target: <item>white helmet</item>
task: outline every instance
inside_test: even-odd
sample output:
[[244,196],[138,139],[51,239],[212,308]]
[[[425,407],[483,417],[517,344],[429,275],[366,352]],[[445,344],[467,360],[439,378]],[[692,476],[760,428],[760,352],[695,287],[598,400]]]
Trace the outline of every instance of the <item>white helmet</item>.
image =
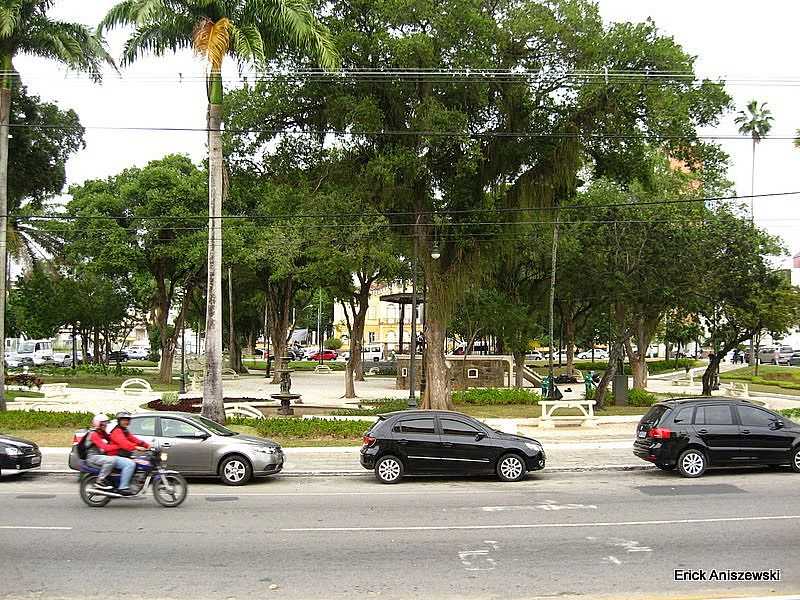
[[102,414],[97,414],[93,417],[92,422],[92,427],[96,429],[97,428],[103,426],[109,422],[109,418],[107,415],[100,413]]

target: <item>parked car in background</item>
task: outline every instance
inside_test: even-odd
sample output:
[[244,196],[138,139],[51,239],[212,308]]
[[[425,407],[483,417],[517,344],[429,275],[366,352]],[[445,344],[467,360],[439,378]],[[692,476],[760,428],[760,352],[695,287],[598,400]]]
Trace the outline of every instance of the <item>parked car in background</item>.
[[23,367],[26,362],[30,362],[35,366],[48,365],[53,364],[53,352],[51,340],[41,339],[39,340],[26,340],[20,343],[16,354],[20,361],[23,361]]
[[[489,347],[487,343],[481,342],[476,342],[471,346],[470,354],[489,354]],[[453,352],[454,355],[464,355],[466,349],[466,345],[462,344],[456,348]]]
[[8,474],[9,470],[16,473],[41,467],[41,453],[37,444],[31,441],[24,439],[3,434],[0,434],[0,474]]
[[326,349],[321,352],[317,351],[311,354],[307,358],[307,360],[312,361],[317,361],[321,360],[326,361],[332,361],[338,359],[338,353],[334,350]]
[[761,362],[765,364],[784,365],[790,365],[790,360],[795,351],[791,346],[786,345],[782,345],[759,351],[758,357]]
[[4,364],[6,368],[16,369],[26,366],[30,367],[34,366],[33,359],[29,357],[21,357],[16,353],[9,353],[4,356]]
[[[132,417],[129,429],[133,434],[168,451],[168,467],[188,476],[215,476],[228,485],[242,485],[254,478],[269,476],[280,472],[283,468],[284,456],[281,447],[271,440],[237,433],[199,415],[187,413],[161,411],[136,413]],[[80,464],[76,446],[87,430],[79,430],[74,434],[72,450],[69,457],[69,467],[78,471]],[[109,426],[109,430],[113,429],[114,421]]]
[[449,411],[406,410],[381,415],[364,437],[359,460],[365,469],[374,470],[376,478],[383,483],[396,483],[409,474],[494,474],[503,481],[521,481],[527,472],[544,469],[546,458],[542,445],[535,439],[500,432],[464,414]]
[[[383,347],[379,344],[365,344],[362,348],[362,360],[365,362],[381,362],[383,355]],[[342,355],[343,360],[349,360],[351,355],[350,351],[345,351]]]
[[144,360],[148,359],[150,352],[150,348],[143,346],[130,346],[122,350],[127,353],[128,359],[135,360]]
[[790,465],[795,472],[800,472],[800,426],[777,413],[743,400],[718,397],[704,397],[669,400],[653,405],[637,426],[633,450],[634,454],[664,470],[676,469],[684,477],[699,477],[709,468],[728,466],[767,465]]
[[[608,352],[604,349],[598,348],[594,348],[594,360],[608,360]],[[576,358],[583,360],[592,360],[592,350],[590,349],[579,352],[576,354]]]
[[800,366],[800,352],[794,352],[790,358],[789,361],[789,365],[792,366]]
[[542,353],[538,351],[532,351],[525,354],[525,360],[533,360],[535,361],[544,360],[544,357]]
[[129,356],[127,352],[121,350],[119,351],[113,351],[108,353],[107,359],[108,363],[126,362],[129,360]]

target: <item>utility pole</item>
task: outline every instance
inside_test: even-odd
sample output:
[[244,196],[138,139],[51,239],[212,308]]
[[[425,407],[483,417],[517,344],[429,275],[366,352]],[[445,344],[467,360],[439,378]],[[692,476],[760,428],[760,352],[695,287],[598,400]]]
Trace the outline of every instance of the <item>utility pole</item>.
[[323,342],[321,332],[322,301],[322,287],[319,291],[318,314],[318,324],[317,331],[319,350],[319,363],[321,366],[324,362],[323,347]]

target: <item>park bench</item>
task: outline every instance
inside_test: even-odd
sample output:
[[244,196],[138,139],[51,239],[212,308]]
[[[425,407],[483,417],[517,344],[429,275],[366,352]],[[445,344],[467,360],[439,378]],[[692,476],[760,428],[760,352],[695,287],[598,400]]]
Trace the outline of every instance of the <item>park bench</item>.
[[223,381],[228,380],[238,380],[239,376],[237,372],[231,368],[223,368],[221,371],[221,378]]
[[264,414],[254,406],[249,404],[244,404],[236,403],[238,404],[227,405],[225,408],[225,413],[226,417],[237,417],[261,419],[265,418]]
[[[594,414],[594,406],[596,402],[593,400],[543,400],[538,402],[542,411],[542,415],[540,418],[539,427],[546,428],[550,428],[554,427],[556,421],[563,421],[580,422],[583,426],[590,427],[596,427],[598,419]],[[561,409],[577,409],[583,414],[579,415],[554,415],[554,412]]]
[[49,398],[66,397],[67,393],[68,383],[48,383],[41,386],[40,390],[44,395],[45,398]]
[[123,398],[138,397],[143,397],[151,395],[153,392],[151,385],[148,381],[140,378],[131,378],[124,381],[120,387],[115,390],[119,396]]
[[741,382],[726,382],[720,384],[720,388],[726,391],[730,397],[743,398],[749,398],[749,387],[747,383]]
[[329,374],[333,372],[331,368],[328,365],[320,364],[315,367],[314,372],[316,373],[320,373]]

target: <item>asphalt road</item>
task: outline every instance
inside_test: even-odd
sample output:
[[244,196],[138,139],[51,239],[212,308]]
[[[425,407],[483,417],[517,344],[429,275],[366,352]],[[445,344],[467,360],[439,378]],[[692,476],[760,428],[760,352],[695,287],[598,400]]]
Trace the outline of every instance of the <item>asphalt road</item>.
[[[800,506],[797,493],[800,477],[788,471],[716,472],[694,481],[654,470],[633,472],[541,473],[519,484],[505,484],[488,479],[419,479],[387,487],[365,478],[283,478],[234,489],[206,482],[192,482],[188,500],[178,509],[159,508],[151,497],[112,503],[104,509],[89,509],[80,501],[74,477],[1,479],[0,485],[0,598],[342,598],[365,597],[394,598],[675,597],[775,596],[800,592]],[[780,582],[674,581],[674,569],[737,570],[780,569]]]

